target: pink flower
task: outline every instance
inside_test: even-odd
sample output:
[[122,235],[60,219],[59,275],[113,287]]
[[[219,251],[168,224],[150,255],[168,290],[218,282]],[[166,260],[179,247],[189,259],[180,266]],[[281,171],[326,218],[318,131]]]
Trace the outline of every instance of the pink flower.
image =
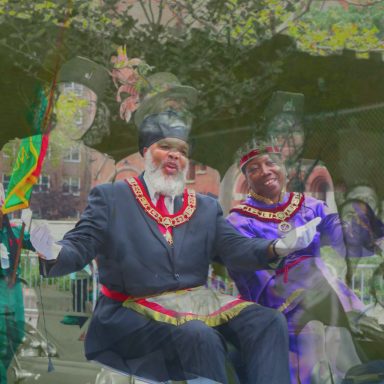
[[139,103],[139,97],[138,95],[134,95],[127,98],[121,103],[120,108],[120,117],[128,123],[130,119],[133,111],[134,112],[138,107]]

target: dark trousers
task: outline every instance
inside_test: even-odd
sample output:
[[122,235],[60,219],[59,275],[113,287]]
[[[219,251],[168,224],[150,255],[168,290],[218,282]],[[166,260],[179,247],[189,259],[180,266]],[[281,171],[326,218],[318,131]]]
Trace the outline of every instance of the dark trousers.
[[[253,305],[241,311],[239,315],[223,325],[212,328],[197,320],[190,321],[180,326],[176,326],[161,322],[151,321],[145,326],[112,346],[115,352],[123,361],[138,359],[137,368],[132,373],[142,377],[153,378],[159,377],[170,378],[174,380],[183,380],[201,377],[210,379],[223,384],[231,383],[268,384],[286,384],[290,383],[288,356],[288,335],[286,321],[283,315],[275,310],[257,305]],[[229,365],[227,341],[237,348],[239,358],[236,364],[240,374],[231,377]],[[148,356],[148,366],[154,375],[147,375],[145,362],[141,362],[139,357]],[[108,365],[113,365],[112,360]]]

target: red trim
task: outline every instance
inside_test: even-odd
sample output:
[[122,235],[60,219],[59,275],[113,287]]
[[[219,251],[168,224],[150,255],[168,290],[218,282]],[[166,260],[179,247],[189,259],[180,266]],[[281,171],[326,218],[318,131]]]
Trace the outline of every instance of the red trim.
[[[178,312],[164,308],[163,306],[154,302],[150,302],[147,298],[139,298],[135,299],[135,297],[116,291],[109,289],[105,285],[101,285],[101,293],[107,297],[120,302],[124,302],[125,300],[132,299],[137,303],[156,312],[164,314],[173,317],[186,316],[191,315],[195,314],[191,312]],[[233,301],[223,306],[216,311],[207,316],[213,317],[227,310],[232,308],[241,303],[245,301],[235,297]]]
[[274,153],[279,154],[281,149],[277,146],[267,146],[261,149],[254,149],[249,152],[243,156],[240,160],[239,166],[241,168],[251,159],[261,154],[268,153]]
[[48,147],[49,139],[49,135],[47,134],[43,134],[42,136],[42,140],[39,154],[36,167],[32,174],[33,176],[38,177],[40,174],[43,163],[46,153]]
[[[170,214],[164,215],[161,213],[162,216],[172,218],[178,216],[183,210],[184,212],[187,207],[188,203],[188,190],[184,188],[183,197],[183,204],[179,211],[175,212],[174,214]],[[145,187],[137,177],[134,177],[134,178],[141,190],[143,194],[146,198],[148,202],[156,211],[160,213],[157,209],[156,207],[147,193]],[[132,189],[126,178],[125,180],[126,182],[130,188],[132,191]]]
[[281,268],[275,270],[276,275],[284,274],[284,283],[287,283],[288,281],[288,271],[296,265],[300,263],[304,260],[312,257],[310,256],[302,256],[286,264]]
[[[290,191],[290,195],[286,203],[277,206],[273,208],[262,208],[256,207],[252,205],[243,203],[242,205],[248,206],[250,208],[273,213],[280,212],[284,211],[291,203],[295,193]],[[229,211],[230,213],[235,212],[239,213],[245,216],[255,218],[261,221],[268,222],[280,223],[281,221],[285,221],[286,219],[283,220],[270,218],[263,218],[244,210],[240,208],[235,207]],[[298,205],[295,210],[291,213],[290,217],[297,213],[297,212],[301,207],[304,201],[304,195],[302,194]]]
[[[179,312],[167,309],[162,306],[158,304],[153,302],[149,302],[146,298],[135,300],[136,303],[148,308],[156,312],[164,314],[173,317],[187,316],[190,315],[192,316],[196,314],[190,312]],[[223,306],[215,312],[210,313],[207,317],[212,317],[217,315],[227,310],[232,308],[241,303],[245,300],[233,298],[235,299],[233,301]]]
[[124,302],[125,300],[133,298],[134,297],[117,291],[112,290],[108,288],[104,285],[101,285],[101,289],[100,290],[103,295],[112,299],[120,302]]

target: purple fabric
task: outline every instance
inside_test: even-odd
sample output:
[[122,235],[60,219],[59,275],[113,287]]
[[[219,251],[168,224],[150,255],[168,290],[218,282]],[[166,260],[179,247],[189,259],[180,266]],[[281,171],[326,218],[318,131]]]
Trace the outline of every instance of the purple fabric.
[[[354,358],[352,343],[348,330],[343,341],[338,337],[333,337],[329,344],[325,342],[326,325],[349,328],[346,313],[352,310],[362,311],[365,306],[346,285],[332,274],[320,257],[320,247],[326,244],[332,246],[340,257],[345,257],[345,249],[342,228],[338,215],[330,213],[324,202],[306,196],[301,208],[287,221],[297,228],[316,217],[321,217],[323,221],[317,226],[318,231],[310,246],[287,256],[277,270],[263,270],[244,272],[228,270],[243,299],[254,301],[262,305],[278,309],[285,315],[289,326],[290,368],[292,383],[308,384],[329,382],[327,377],[328,367],[336,366],[337,353],[332,357],[328,351],[341,351],[340,347],[346,348],[341,352],[347,365],[337,373],[331,369],[335,382],[343,377],[348,368],[359,363],[358,357]],[[227,219],[239,232],[248,237],[257,237],[272,239],[282,236],[277,223],[262,221],[233,211]],[[271,209],[278,205],[270,205],[248,198],[245,203],[260,209],[266,208]],[[290,195],[288,192],[280,204],[286,203]],[[283,271],[288,264],[296,264]],[[329,329],[343,329],[331,327]],[[341,375],[338,379],[334,378]]]
[[[365,306],[348,287],[331,273],[320,257],[320,246],[326,244],[330,245],[337,250],[340,257],[345,257],[345,251],[342,228],[338,215],[330,213],[325,203],[319,200],[306,196],[302,206],[299,210],[288,222],[297,228],[316,217],[321,217],[322,221],[317,228],[318,232],[308,248],[289,254],[278,268],[282,269],[302,256],[310,256],[288,270],[286,277],[288,281],[284,283],[284,274],[276,274],[274,270],[252,271],[245,273],[229,270],[230,274],[238,288],[242,298],[253,301],[272,308],[280,308],[286,316],[291,331],[301,327],[307,321],[317,319],[318,309],[313,311],[308,318],[308,307],[316,307],[316,303],[322,303],[321,312],[327,305],[326,312],[319,315],[325,324],[340,325],[340,320],[343,312],[354,310],[362,310]],[[233,212],[226,218],[239,232],[249,237],[260,237],[268,239],[274,239],[282,236],[277,223],[262,221],[252,217],[247,217],[237,212]],[[266,208],[270,209],[287,202],[290,193],[286,193],[282,202],[275,205],[269,205],[251,198],[246,198],[245,203],[260,209]],[[313,300],[312,304],[307,302]]]

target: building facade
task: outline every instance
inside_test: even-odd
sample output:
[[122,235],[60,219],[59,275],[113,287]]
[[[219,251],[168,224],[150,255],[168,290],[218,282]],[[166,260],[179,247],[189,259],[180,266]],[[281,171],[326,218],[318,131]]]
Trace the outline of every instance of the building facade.
[[[91,185],[91,163],[90,150],[81,144],[76,145],[69,149],[59,159],[48,150],[44,163],[42,171],[37,183],[33,188],[30,204],[32,210],[35,218],[51,220],[74,219],[78,218],[85,207],[88,195]],[[0,176],[6,192],[9,183],[12,171],[12,165],[14,157],[3,150],[0,153]],[[14,143],[14,148],[13,152],[17,153],[17,145]],[[19,216],[16,211],[14,216]]]

